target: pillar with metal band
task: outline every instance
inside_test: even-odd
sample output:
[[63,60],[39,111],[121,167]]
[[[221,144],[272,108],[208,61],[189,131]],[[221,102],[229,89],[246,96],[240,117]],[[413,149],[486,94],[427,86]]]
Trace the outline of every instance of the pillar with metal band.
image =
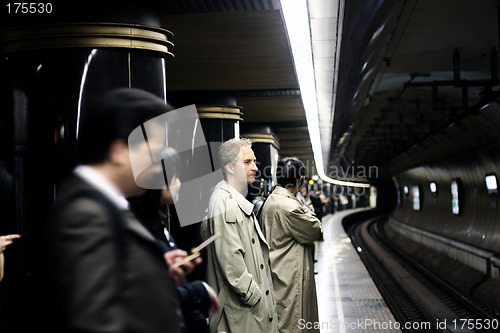
[[80,119],[94,98],[108,90],[119,87],[134,87],[144,89],[166,100],[166,62],[173,57],[172,33],[160,27],[161,18],[156,6],[149,8],[142,2],[137,12],[130,3],[124,6],[104,5],[90,9],[91,3],[77,1],[68,3],[54,2],[54,14],[13,15],[0,21],[0,171],[9,180],[0,184],[2,195],[0,206],[3,218],[0,227],[0,234],[19,233],[24,235],[22,244],[7,251],[8,273],[0,289],[0,332],[30,332],[45,326],[42,318],[34,318],[44,307],[51,308],[51,302],[37,303],[40,289],[46,288],[40,275],[44,265],[50,265],[43,259],[44,237],[48,212],[58,191],[58,185],[71,171],[76,163],[76,147],[78,139]]
[[238,106],[224,105],[196,105],[199,117],[202,124],[207,141],[214,142],[222,142],[239,136],[239,124],[243,119],[242,108]]
[[240,124],[243,120],[243,116],[242,107],[237,106],[235,98],[229,92],[207,91],[169,91],[169,103],[178,108],[194,104],[197,110],[203,132],[210,151],[212,172],[221,167],[218,156],[218,149],[221,143],[228,140],[240,136]]
[[248,138],[253,142],[252,147],[257,159],[257,164],[259,169],[257,182],[251,186],[249,190],[249,195],[259,195],[263,191],[266,196],[271,191],[273,186],[276,185],[276,171],[278,159],[279,143],[278,139],[269,126],[261,126],[249,125],[242,128],[242,137]]
[[223,91],[169,91],[169,100],[171,104],[177,107],[181,107],[195,103],[204,133],[207,142],[222,142],[239,136],[240,123],[243,119],[242,107],[238,106],[235,98],[232,93]]
[[[207,165],[200,165],[199,169],[206,173],[213,172],[217,172],[221,167],[218,152],[220,145],[225,141],[239,136],[240,123],[243,119],[242,107],[237,106],[235,99],[230,92],[216,91],[171,91],[168,93],[170,103],[178,108],[188,105],[195,104],[200,122],[207,144],[209,150],[210,160],[202,163]],[[205,235],[207,231],[200,231],[201,221],[182,227],[180,225],[173,206],[172,209],[171,231],[179,247],[188,251],[199,244],[202,240],[201,234]],[[189,275],[188,279],[205,279],[205,268],[203,262],[195,271]],[[208,205],[209,197],[194,198],[190,197],[189,199],[193,206],[200,207],[204,207]],[[199,162],[199,158],[195,154],[206,154],[203,150],[194,149],[192,159]],[[182,186],[179,195],[179,200],[185,199]],[[190,156],[183,156],[184,160],[189,160]],[[182,172],[181,174],[181,182],[183,181]],[[200,190],[200,193],[205,193],[205,191]],[[210,168],[205,167],[210,164]],[[201,256],[205,256],[204,252]]]

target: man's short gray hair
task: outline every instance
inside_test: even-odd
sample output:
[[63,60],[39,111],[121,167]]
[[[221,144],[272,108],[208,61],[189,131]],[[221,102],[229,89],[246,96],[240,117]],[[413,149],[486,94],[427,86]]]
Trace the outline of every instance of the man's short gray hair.
[[219,157],[224,178],[226,180],[226,173],[225,164],[230,163],[234,165],[242,147],[251,148],[252,144],[251,140],[246,138],[242,138],[238,139],[234,138],[224,142],[219,149]]

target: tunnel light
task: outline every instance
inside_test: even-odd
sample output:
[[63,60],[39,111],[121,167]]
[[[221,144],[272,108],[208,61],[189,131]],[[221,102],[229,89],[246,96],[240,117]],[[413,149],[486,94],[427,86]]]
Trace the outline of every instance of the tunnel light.
[[409,190],[408,186],[404,186],[403,189],[405,195],[408,195],[409,194]]
[[488,174],[485,176],[485,180],[486,186],[489,196],[494,197],[498,196],[499,192],[498,191],[498,184],[496,174]]
[[415,185],[412,187],[413,199],[413,210],[419,211],[420,209],[421,211],[421,202],[420,193],[420,189],[419,185]]
[[434,182],[430,182],[429,186],[431,193],[433,196],[437,196],[437,186],[436,182],[432,181]]
[[452,180],[451,181],[451,185],[452,205],[452,214],[455,215],[460,215],[461,212],[460,207],[460,200],[459,202],[460,195],[459,190],[460,190],[459,186],[459,181],[458,179],[454,179]]
[[318,175],[323,181],[334,184],[343,186],[360,187],[369,188],[371,184],[343,181],[331,178],[326,175],[324,168],[323,155],[320,137],[320,130],[315,80],[313,63],[308,9],[306,0],[281,0],[281,5],[289,40],[291,46],[294,63],[301,93],[302,100],[306,115],[307,125],[317,171]]

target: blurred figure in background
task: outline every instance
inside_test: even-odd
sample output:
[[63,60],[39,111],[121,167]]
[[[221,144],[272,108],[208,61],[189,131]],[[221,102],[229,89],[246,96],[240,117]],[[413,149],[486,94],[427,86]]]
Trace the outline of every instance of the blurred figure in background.
[[[315,193],[311,193],[310,195],[310,199],[315,213],[317,218],[321,221],[324,214],[323,210],[325,205],[323,200],[324,196],[321,190],[319,188]],[[323,234],[321,233],[317,240],[322,241],[324,240]]]
[[[161,141],[162,126],[158,125],[148,132],[148,140],[131,144],[127,140],[131,132],[145,122],[163,114],[171,109],[163,100],[145,91],[131,88],[120,88],[107,93],[90,109],[83,114],[78,143],[80,164],[59,191],[50,218],[50,235],[49,249],[54,287],[59,306],[56,312],[65,332],[116,332],[159,333],[180,332],[183,321],[175,284],[181,283],[185,274],[194,268],[194,263],[190,262],[184,265],[184,269],[171,267],[174,262],[187,256],[183,250],[171,251],[166,256],[152,235],[131,213],[126,198],[142,194],[144,190],[137,186],[132,169],[131,155],[150,161],[149,152],[157,153],[162,147],[153,147],[152,143]],[[163,172],[152,167],[143,177],[150,177],[157,172]]]
[[[165,172],[170,172],[174,173],[169,184],[162,190],[148,190],[143,195],[129,199],[131,208],[135,215],[151,233],[155,238],[162,249],[165,253],[178,249],[177,245],[174,240],[169,231],[169,205],[174,204],[177,200],[181,182],[177,177],[178,162],[174,150],[163,160],[165,165],[167,165]],[[177,288],[186,327],[186,333],[210,333],[209,325],[207,320],[210,309],[216,313],[219,309],[219,305],[215,291],[204,281],[197,280],[192,282],[185,281]],[[202,258],[195,258],[197,264]]]
[[312,211],[314,212],[314,208],[312,205],[308,191],[306,186],[303,186],[297,193],[297,197],[300,202],[301,202],[308,208]]
[[323,191],[319,190],[314,193],[310,193],[310,198],[312,205],[313,205],[316,216],[322,222],[324,203],[322,197],[322,192]]
[[[294,157],[282,158],[278,163],[277,178],[278,184],[269,196],[262,208],[261,222],[264,226],[267,241],[270,246],[270,258],[273,284],[275,289],[278,317],[279,332],[297,332],[297,323],[301,320],[308,322],[318,322],[318,311],[316,291],[314,276],[314,265],[311,245],[317,240],[321,233],[321,222],[310,209],[298,200],[296,196],[304,184],[305,166],[300,160]],[[314,329],[303,332],[320,332]]]
[[342,192],[339,196],[340,210],[346,210],[348,208],[349,200],[347,196],[343,193]]

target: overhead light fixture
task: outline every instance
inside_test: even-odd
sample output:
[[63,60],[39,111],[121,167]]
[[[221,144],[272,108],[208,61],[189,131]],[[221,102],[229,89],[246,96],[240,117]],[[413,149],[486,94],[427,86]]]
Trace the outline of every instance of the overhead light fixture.
[[328,177],[325,173],[321,143],[315,80],[312,54],[311,39],[309,20],[309,13],[306,0],[281,0],[281,6],[292,51],[293,59],[301,93],[302,102],[305,110],[308,129],[316,167],[318,175],[323,181],[337,185],[344,186],[369,188],[371,184],[345,181],[342,181]]

